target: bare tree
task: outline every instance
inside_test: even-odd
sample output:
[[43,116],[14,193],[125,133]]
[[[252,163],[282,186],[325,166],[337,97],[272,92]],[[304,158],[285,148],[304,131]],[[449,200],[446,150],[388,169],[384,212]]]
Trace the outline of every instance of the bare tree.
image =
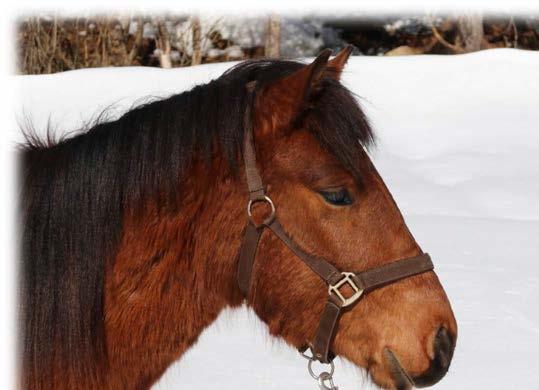
[[193,51],[191,65],[197,65],[201,64],[202,60],[201,45],[201,27],[199,18],[195,16],[192,19],[192,24],[191,22],[192,30]]
[[157,19],[157,30],[156,45],[159,51],[158,53],[159,57],[160,66],[163,68],[172,68],[171,54],[171,50],[170,35],[166,25],[166,21],[162,18]]
[[47,67],[47,73],[52,73],[52,67],[56,54],[58,39],[58,19],[56,13],[54,16],[52,32],[51,44],[50,46],[48,55],[49,59]]
[[481,49],[484,36],[483,23],[483,18],[481,14],[466,14],[459,17],[457,23],[459,35],[464,52],[470,52],[477,51]]
[[277,14],[273,14],[269,16],[267,31],[266,33],[265,50],[265,56],[269,58],[280,58],[280,18]]
[[[133,64],[133,62],[138,54],[141,46],[142,46],[143,36],[143,21],[140,15],[135,23],[136,27],[136,31],[134,35],[134,41],[132,46],[124,61],[124,66],[128,66]],[[130,19],[128,19],[123,30],[128,31],[130,22],[132,23]],[[127,47],[126,50],[127,53]]]
[[488,43],[484,37],[483,22],[483,18],[481,14],[466,14],[458,17],[456,25],[457,31],[457,35],[454,43],[451,43],[445,39],[435,26],[433,17],[431,17],[431,29],[434,37],[445,47],[449,49],[454,53],[459,54],[481,50],[479,49],[488,47]]

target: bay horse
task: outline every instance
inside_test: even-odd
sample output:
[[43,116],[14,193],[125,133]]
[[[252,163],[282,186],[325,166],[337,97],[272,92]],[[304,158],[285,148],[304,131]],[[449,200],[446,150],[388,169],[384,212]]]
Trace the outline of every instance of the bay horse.
[[[182,93],[136,107],[115,120],[99,122],[75,136],[50,143],[30,134],[20,157],[21,190],[20,345],[20,387],[26,389],[148,389],[171,364],[180,358],[225,308],[248,304],[268,327],[270,334],[299,349],[314,337],[328,297],[328,287],[296,253],[327,259],[327,267],[363,271],[394,266],[398,259],[425,257],[408,229],[397,206],[366,152],[375,139],[371,127],[354,96],[339,81],[352,50],[348,47],[331,59],[325,50],[310,65],[288,60],[259,60],[240,63],[215,80]],[[365,369],[376,384],[387,390],[429,386],[442,379],[449,367],[457,336],[457,325],[449,302],[436,274],[429,268],[363,294],[359,303],[343,310],[331,336],[331,352]],[[241,290],[237,280],[242,238],[248,228],[245,209],[250,177],[242,163],[248,153],[245,140],[249,131],[256,160],[250,167],[258,172],[285,237],[298,248],[299,253],[274,234],[259,234],[246,295]],[[268,214],[267,203],[248,209],[255,219]],[[356,285],[348,279],[341,292],[347,297],[356,296]]]

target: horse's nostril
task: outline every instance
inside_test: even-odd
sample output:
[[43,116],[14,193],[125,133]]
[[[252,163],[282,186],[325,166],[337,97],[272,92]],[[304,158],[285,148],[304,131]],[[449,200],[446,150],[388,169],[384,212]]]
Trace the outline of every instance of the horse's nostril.
[[449,367],[452,357],[454,349],[454,343],[453,339],[449,334],[446,328],[442,327],[437,333],[434,342],[435,361],[436,359],[439,361],[440,367],[447,369]]
[[443,327],[438,330],[434,339],[434,359],[431,361],[429,369],[425,372],[417,377],[413,377],[414,384],[418,387],[423,387],[430,386],[438,382],[448,371],[453,354],[455,343],[454,337],[450,334],[446,328]]

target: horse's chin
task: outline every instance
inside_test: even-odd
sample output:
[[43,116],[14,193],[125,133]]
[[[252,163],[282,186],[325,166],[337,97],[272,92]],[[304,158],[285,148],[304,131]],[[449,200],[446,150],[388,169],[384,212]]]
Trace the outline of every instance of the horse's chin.
[[391,375],[391,377],[394,383],[394,388],[398,390],[409,390],[414,387],[414,383],[412,379],[405,369],[402,366],[399,360],[395,354],[388,348],[384,348],[384,358]]

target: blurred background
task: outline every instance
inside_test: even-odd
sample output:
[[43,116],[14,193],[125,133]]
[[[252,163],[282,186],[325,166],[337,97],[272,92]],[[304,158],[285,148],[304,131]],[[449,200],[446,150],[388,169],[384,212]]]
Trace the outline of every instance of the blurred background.
[[44,74],[82,68],[117,66],[146,66],[168,68],[263,57],[282,58],[293,58],[313,56],[324,48],[338,50],[347,44],[355,45],[355,55],[378,56],[433,54],[458,54],[493,48],[516,48],[528,50],[539,50],[539,15],[507,14],[485,15],[480,13],[438,14],[431,13],[403,14],[396,16],[317,16],[289,17],[278,14],[251,17],[229,16],[224,17],[181,14],[120,14],[65,16],[54,12],[19,17],[16,26],[17,73],[22,74]]

